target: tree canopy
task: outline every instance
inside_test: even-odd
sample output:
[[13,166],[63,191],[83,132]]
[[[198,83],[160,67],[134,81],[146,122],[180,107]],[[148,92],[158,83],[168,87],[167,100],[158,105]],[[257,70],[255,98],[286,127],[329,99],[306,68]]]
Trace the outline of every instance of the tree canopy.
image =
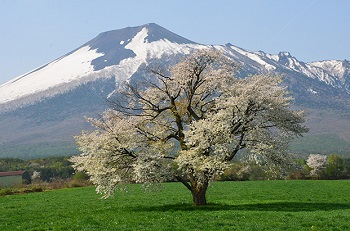
[[113,107],[102,114],[99,119],[87,118],[97,129],[93,131],[85,131],[75,137],[82,154],[71,158],[76,169],[88,173],[92,182],[97,186],[97,191],[107,197],[113,193],[122,182],[134,182],[150,184],[171,180],[178,180],[192,192],[194,205],[206,205],[205,195],[209,182],[228,167],[233,158],[243,149],[256,160],[283,163],[286,158],[286,148],[290,139],[308,131],[303,125],[304,115],[302,111],[291,110],[290,105],[292,100],[286,88],[281,85],[283,79],[279,76],[259,75],[238,79],[233,76],[238,66],[218,51],[212,50],[200,50],[183,59],[169,70],[154,68],[146,75],[136,81],[128,81],[119,91],[119,97],[113,101]]

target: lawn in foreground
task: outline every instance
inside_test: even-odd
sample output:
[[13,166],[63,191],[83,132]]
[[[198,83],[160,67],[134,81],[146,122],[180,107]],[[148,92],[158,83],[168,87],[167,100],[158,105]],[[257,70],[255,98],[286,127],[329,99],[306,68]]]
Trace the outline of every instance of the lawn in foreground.
[[253,181],[249,182],[214,182],[208,190],[207,198],[210,205],[203,207],[192,207],[190,192],[179,183],[166,183],[161,191],[145,193],[138,185],[130,185],[129,192],[118,192],[114,198],[102,199],[95,192],[93,187],[68,189],[19,195],[0,197],[0,230],[350,230],[350,181]]

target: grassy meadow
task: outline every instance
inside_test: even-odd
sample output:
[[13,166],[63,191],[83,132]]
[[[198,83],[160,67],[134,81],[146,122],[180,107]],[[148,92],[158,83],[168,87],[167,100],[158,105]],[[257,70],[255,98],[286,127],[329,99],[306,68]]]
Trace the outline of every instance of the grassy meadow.
[[247,181],[243,182],[213,182],[207,192],[208,206],[200,207],[192,206],[191,196],[188,190],[179,183],[164,183],[161,191],[144,192],[139,185],[130,185],[127,192],[117,192],[115,197],[107,199],[100,199],[100,195],[96,194],[93,187],[65,189],[0,197],[0,230],[160,230],[350,230],[350,181]]

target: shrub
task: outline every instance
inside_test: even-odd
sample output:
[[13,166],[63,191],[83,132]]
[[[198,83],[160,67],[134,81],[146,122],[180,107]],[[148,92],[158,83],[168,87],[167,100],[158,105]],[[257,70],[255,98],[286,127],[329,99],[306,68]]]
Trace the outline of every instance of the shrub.
[[299,170],[295,170],[297,171],[294,171],[288,174],[287,179],[290,180],[301,180],[308,179],[307,173],[305,171]]
[[81,171],[78,171],[74,173],[73,178],[74,181],[85,181],[89,179],[88,175]]
[[1,188],[0,191],[0,196],[10,195],[14,194],[14,190],[13,192],[12,188]]

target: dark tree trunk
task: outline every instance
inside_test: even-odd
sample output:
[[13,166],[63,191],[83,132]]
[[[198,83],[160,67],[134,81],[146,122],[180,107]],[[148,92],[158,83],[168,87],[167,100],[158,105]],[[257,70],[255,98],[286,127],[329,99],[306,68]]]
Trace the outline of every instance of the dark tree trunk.
[[206,197],[206,193],[209,183],[209,179],[205,180],[205,182],[200,184],[192,177],[190,177],[189,182],[185,179],[181,177],[176,177],[176,179],[182,183],[184,185],[191,191],[193,199],[193,202],[195,206],[200,206],[207,205]]
[[192,187],[191,191],[193,198],[193,202],[195,206],[198,206],[207,205],[206,196],[206,192],[208,187],[209,181],[207,181],[202,184],[198,184],[197,182],[191,182]]
[[203,193],[203,191],[197,192],[194,190],[192,191],[193,201],[193,202],[195,206],[207,205],[206,198],[206,189]]

